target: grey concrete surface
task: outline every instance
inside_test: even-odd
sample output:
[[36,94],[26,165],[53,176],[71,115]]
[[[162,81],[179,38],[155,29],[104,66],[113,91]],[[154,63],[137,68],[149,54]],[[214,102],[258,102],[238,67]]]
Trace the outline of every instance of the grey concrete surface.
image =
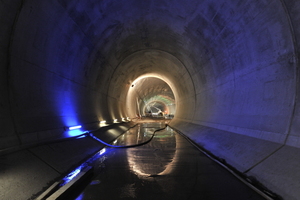
[[[105,120],[109,122],[129,117],[133,118],[144,109],[145,97],[164,96],[160,87],[149,85],[146,94],[141,91],[133,92],[131,85],[137,78],[146,77],[158,78],[168,84],[172,90],[176,107],[174,126],[180,128],[185,127],[188,135],[203,146],[211,148],[212,153],[222,156],[237,168],[253,173],[268,187],[276,188],[276,192],[286,198],[299,198],[297,191],[299,187],[299,161],[291,159],[288,166],[283,162],[278,166],[272,163],[286,157],[279,153],[284,151],[287,157],[295,155],[300,149],[299,68],[299,38],[300,2],[296,0],[264,1],[202,0],[175,1],[159,0],[142,1],[134,0],[125,1],[65,0],[0,0],[0,126],[0,150],[69,137],[64,128],[80,124],[86,129],[92,124],[96,128],[99,122]],[[278,177],[267,170],[269,165],[278,167],[272,170],[283,172]],[[193,128],[189,128],[186,124],[198,127],[206,127],[203,134]],[[292,170],[295,178],[285,178],[290,176],[286,169]],[[279,187],[283,181],[287,187]],[[280,146],[282,150],[274,152]],[[142,98],[137,94],[143,94]]]
[[282,195],[286,199],[295,200],[299,199],[300,195],[300,191],[295,188],[299,188],[299,181],[298,181],[300,177],[298,173],[295,173],[295,169],[299,166],[299,149],[294,147],[284,146],[275,153],[273,154],[267,159],[263,162],[260,163],[254,168],[248,174],[257,177],[259,177],[259,179],[263,184],[268,185],[271,190],[276,191],[281,191]]
[[[285,199],[297,200],[300,195],[299,189],[298,191],[300,175],[295,170],[299,164],[299,149],[291,146],[284,146],[281,144],[246,136],[208,127],[198,125],[190,123],[176,123],[173,121],[169,124],[176,127],[179,131],[183,131],[190,138],[205,149],[235,168],[239,171],[250,177],[254,177],[271,191],[277,192]],[[234,143],[231,141],[238,141],[238,143]]]
[[[185,125],[182,123],[176,124],[173,120],[169,125],[176,127],[180,131],[185,133],[190,138],[205,149],[220,158],[226,160],[227,163],[233,166],[239,170],[239,171],[244,172],[251,168],[282,146],[280,144],[268,141],[246,136],[208,127],[189,123]],[[232,141],[238,141],[237,143],[233,143]]]
[[44,187],[50,186],[49,183],[61,175],[56,171],[26,150],[15,153],[5,156],[1,156],[1,166],[0,175],[1,173],[0,198],[3,199],[29,199],[33,195],[39,192],[44,189]]
[[[58,181],[93,155],[106,146],[90,137],[84,137],[84,138],[64,140],[32,147],[9,154],[0,155],[0,160],[1,164],[0,169],[1,180],[0,189],[0,199],[14,200],[29,199],[33,199],[39,195],[40,193],[44,191],[56,181]],[[98,130],[96,132],[101,135],[101,139],[108,141],[112,140],[116,138],[130,127],[133,126],[133,123],[120,123],[105,127]],[[114,129],[114,133],[110,131]]]
[[90,155],[92,155],[105,146],[91,138],[87,137],[86,138],[78,139],[50,144],[31,148],[29,150],[32,154],[38,157],[43,161],[49,165],[58,172],[62,174],[65,173],[72,168],[76,168],[80,162],[84,162]]

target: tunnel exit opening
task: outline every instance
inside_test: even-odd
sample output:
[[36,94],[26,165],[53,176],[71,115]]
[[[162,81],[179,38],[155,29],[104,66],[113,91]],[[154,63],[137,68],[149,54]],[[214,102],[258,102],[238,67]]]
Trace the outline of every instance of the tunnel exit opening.
[[164,118],[173,118],[176,112],[176,108],[175,97],[173,92],[170,86],[162,79],[157,77],[149,76],[145,76],[147,77],[138,78],[132,83],[129,89],[127,97],[127,107],[128,111],[131,115],[135,115],[138,117],[143,116],[141,117]]
[[182,61],[175,56],[165,51],[154,49],[148,49],[135,52],[127,56],[117,65],[112,74],[107,89],[107,112],[108,116],[104,119],[106,120],[109,118],[116,119],[120,119],[123,117],[136,118],[153,112],[158,114],[158,110],[153,108],[150,111],[148,107],[156,102],[156,108],[158,103],[162,103],[161,107],[165,107],[168,109],[162,111],[164,117],[189,120],[194,118],[197,96],[195,92],[194,78],[189,70],[189,66],[184,65]]

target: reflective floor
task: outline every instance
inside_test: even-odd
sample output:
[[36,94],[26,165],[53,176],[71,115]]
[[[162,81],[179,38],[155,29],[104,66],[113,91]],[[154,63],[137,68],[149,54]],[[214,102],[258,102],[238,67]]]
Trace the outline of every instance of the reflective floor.
[[[105,153],[94,162],[95,174],[93,178],[80,194],[74,199],[78,200],[123,199],[159,200],[178,199],[183,200],[187,199],[208,200],[246,200],[251,199],[256,200],[264,198],[259,195],[241,182],[227,171],[204,155],[179,134],[168,127],[164,130],[157,132],[150,143],[132,148],[106,148]],[[154,131],[165,126],[163,121],[162,123],[147,123],[139,125],[124,134],[113,143],[114,145],[123,146],[142,143],[150,139]]]

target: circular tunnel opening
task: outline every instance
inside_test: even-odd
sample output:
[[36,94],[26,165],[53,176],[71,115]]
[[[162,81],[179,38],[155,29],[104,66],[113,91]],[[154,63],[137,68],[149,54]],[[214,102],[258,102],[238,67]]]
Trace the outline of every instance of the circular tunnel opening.
[[[142,116],[149,116],[172,118],[175,116],[175,118],[188,119],[193,118],[196,97],[193,78],[187,69],[187,67],[175,56],[167,52],[155,49],[148,49],[135,52],[124,58],[116,67],[111,75],[109,86],[107,89],[107,99],[109,114],[114,118],[120,118],[125,117],[134,118]],[[104,85],[98,82],[100,87],[100,88]]]
[[159,78],[149,76],[151,77],[142,77],[135,80],[131,85],[128,92],[127,99],[127,105],[128,113],[131,113],[131,115],[136,114],[136,116],[162,118],[169,118],[174,116],[176,112],[175,96],[170,86],[163,80]]

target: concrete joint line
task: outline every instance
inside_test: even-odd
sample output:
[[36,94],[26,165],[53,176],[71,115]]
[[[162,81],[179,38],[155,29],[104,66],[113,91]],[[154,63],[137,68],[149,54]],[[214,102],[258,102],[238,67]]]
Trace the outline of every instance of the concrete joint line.
[[267,156],[252,166],[243,172],[244,173],[246,174],[247,173],[260,164],[266,160],[277,152],[286,145],[284,144],[282,145]]
[[[287,127],[286,136],[284,141],[284,145],[285,145],[291,132],[291,130],[295,113],[296,113],[296,109],[298,96],[299,92],[298,94],[299,87],[297,83],[298,83],[300,79],[299,76],[299,68],[298,64],[299,64],[297,47],[297,40],[295,34],[294,27],[291,18],[290,13],[285,2],[285,0],[279,0],[281,3],[283,8],[286,15],[287,20],[290,28],[289,30],[292,38],[293,47],[293,51],[295,62],[293,62],[293,63],[295,67],[295,75],[296,73],[295,82],[295,89],[293,106],[290,119],[289,120],[288,129]],[[275,150],[274,154],[276,152]],[[278,149],[279,150],[281,147]]]
[[15,118],[13,114],[12,103],[13,95],[11,89],[11,77],[10,72],[11,64],[12,50],[12,46],[14,39],[15,31],[17,23],[19,19],[20,14],[23,8],[24,2],[26,0],[21,0],[18,11],[17,12],[12,25],[10,37],[8,46],[7,65],[7,81],[8,91],[7,89],[8,95],[9,109],[10,115],[13,125],[14,132],[17,137],[20,146],[22,143],[22,141],[18,132],[17,129]]
[[60,172],[56,169],[49,163],[47,162],[43,159],[37,155],[32,151],[29,149],[26,150],[42,162],[44,163],[52,169],[59,174],[61,174],[61,172]]

